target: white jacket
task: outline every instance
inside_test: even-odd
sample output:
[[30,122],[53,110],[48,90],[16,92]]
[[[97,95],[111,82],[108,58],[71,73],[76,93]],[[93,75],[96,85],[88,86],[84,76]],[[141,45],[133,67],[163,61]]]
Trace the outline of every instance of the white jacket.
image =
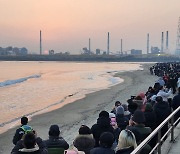
[[157,96],[160,96],[164,99],[162,100],[167,102],[168,101],[168,97],[172,94],[171,88],[168,92],[163,91],[165,90],[160,90],[157,94]]
[[177,85],[178,89],[180,86],[180,78],[178,78]]

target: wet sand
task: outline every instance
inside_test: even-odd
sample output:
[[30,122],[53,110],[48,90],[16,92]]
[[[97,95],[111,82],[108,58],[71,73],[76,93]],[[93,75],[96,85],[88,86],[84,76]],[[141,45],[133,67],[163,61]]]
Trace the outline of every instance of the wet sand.
[[[32,119],[29,123],[37,132],[38,136],[39,136],[43,139],[48,139],[48,131],[51,124],[58,124],[61,130],[61,134],[69,144],[72,144],[73,140],[78,133],[78,130],[81,124],[89,125],[87,126],[91,127],[95,123],[97,118],[100,111],[105,110],[110,111],[113,106],[115,101],[118,100],[122,102],[122,103],[126,103],[126,100],[130,98],[131,95],[136,95],[141,92],[145,92],[149,86],[153,86],[154,83],[157,78],[158,77],[150,75],[149,70],[148,71],[149,66],[154,64],[143,64],[144,71],[139,70],[131,72],[126,72],[115,74],[124,79],[124,82],[112,87],[91,94],[87,94],[85,98],[78,100],[59,109],[50,112],[35,116]],[[17,127],[15,127],[0,135],[0,154],[6,154],[10,153],[11,149],[13,148],[12,139],[14,134]]]

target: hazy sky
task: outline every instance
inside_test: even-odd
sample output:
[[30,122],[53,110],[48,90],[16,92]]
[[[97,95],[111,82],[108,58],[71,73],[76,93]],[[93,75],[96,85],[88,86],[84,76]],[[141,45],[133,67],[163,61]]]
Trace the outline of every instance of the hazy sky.
[[178,23],[178,19],[180,15],[180,0],[0,0],[0,46],[3,47],[12,46],[23,47],[27,47],[30,52],[39,53],[39,30],[42,29],[43,43],[43,51],[46,50],[53,49],[57,52],[62,52],[69,51],[72,53],[80,53],[83,47],[88,47],[88,39],[91,38],[91,49],[95,51],[96,47],[103,50],[107,50],[107,32],[110,32],[110,51],[115,52],[120,50],[120,39],[123,38],[123,50],[136,49],[142,49],[145,54],[146,51],[147,33],[150,32],[150,45],[160,47],[161,39],[161,32],[169,30],[169,43],[171,51],[175,48]]

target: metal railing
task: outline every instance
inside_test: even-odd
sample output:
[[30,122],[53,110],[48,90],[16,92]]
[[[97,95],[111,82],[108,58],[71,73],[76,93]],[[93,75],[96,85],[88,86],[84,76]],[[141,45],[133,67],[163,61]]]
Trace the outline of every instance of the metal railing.
[[[175,125],[179,122],[180,118],[180,116],[174,123],[174,116],[179,110],[180,112],[180,105],[176,110],[171,113],[159,126],[140,144],[137,147],[131,154],[137,154],[142,150],[145,145],[147,145],[150,140],[157,134],[158,134],[157,144],[153,147],[152,148],[151,152],[149,153],[151,154],[157,149],[158,154],[161,154],[161,148],[163,140],[168,134],[169,133],[171,133],[171,141],[174,142],[174,131]],[[170,122],[170,126],[168,130],[163,136],[162,138],[161,136],[161,130],[164,125],[168,123],[169,122]]]

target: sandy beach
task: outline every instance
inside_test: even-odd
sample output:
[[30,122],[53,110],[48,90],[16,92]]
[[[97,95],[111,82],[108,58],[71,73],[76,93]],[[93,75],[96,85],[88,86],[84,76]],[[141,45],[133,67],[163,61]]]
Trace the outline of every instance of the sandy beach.
[[[86,97],[69,104],[59,109],[50,112],[35,116],[32,119],[29,123],[37,132],[38,136],[44,139],[48,139],[48,131],[51,124],[58,124],[61,130],[61,134],[70,145],[71,145],[75,137],[78,133],[78,130],[81,124],[89,125],[87,126],[91,127],[95,123],[97,118],[100,111],[105,110],[110,111],[113,106],[115,101],[118,100],[122,102],[122,103],[126,103],[126,100],[132,95],[136,95],[141,92],[145,92],[148,88],[148,87],[153,85],[157,77],[150,75],[148,68],[151,64],[143,64],[144,71],[139,70],[131,72],[125,72],[116,74],[117,78],[118,76],[124,79],[124,82],[107,89],[102,90],[97,92],[86,95]],[[10,153],[11,149],[13,148],[12,139],[14,134],[17,127],[16,127],[0,135],[0,154],[6,154]]]

